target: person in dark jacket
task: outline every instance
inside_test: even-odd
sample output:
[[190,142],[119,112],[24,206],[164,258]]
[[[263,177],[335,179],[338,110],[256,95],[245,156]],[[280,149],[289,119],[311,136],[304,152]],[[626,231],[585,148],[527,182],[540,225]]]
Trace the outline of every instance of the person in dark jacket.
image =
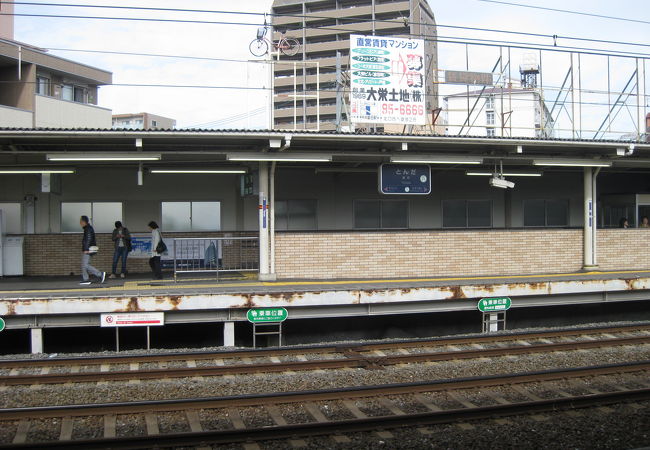
[[96,239],[94,229],[89,223],[88,217],[84,215],[80,219],[80,224],[83,229],[81,266],[82,278],[80,285],[89,285],[92,283],[89,279],[89,273],[93,275],[99,279],[101,284],[105,281],[106,273],[98,270],[94,267],[90,265],[91,256],[92,256],[96,253],[92,251],[92,247],[96,247]]
[[128,228],[124,227],[121,221],[115,221],[115,228],[112,233],[112,240],[114,244],[114,252],[111,275],[108,278],[117,278],[117,273],[116,271],[118,262],[121,258],[122,263],[121,266],[121,278],[125,278],[127,272],[126,268],[131,236]]

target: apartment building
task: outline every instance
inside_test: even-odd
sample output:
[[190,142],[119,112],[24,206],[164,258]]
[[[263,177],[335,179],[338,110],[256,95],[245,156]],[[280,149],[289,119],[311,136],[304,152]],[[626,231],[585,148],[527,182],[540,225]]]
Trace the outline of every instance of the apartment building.
[[116,114],[112,116],[112,129],[172,129],[176,127],[176,120],[162,116],[144,112],[139,113],[125,114]]
[[99,86],[111,84],[113,76],[110,72],[49,54],[46,50],[13,40],[13,3],[1,2],[0,7],[0,51],[0,123],[5,127],[32,128],[111,128],[111,110],[97,106]]
[[[274,128],[279,129],[317,129],[317,122],[321,130],[336,129],[337,105],[337,52],[341,61],[344,85],[350,86],[345,73],[349,65],[350,34],[357,34],[425,39],[425,52],[427,111],[432,112],[437,106],[437,88],[434,82],[437,66],[436,26],[433,13],[426,0],[274,0],[272,6],[274,39],[278,39],[282,31],[302,44],[299,53],[293,57],[282,56],[274,64]],[[349,126],[343,105],[342,110],[342,126]],[[319,99],[313,98],[319,81]],[[347,98],[347,88],[343,87],[344,97]],[[384,128],[381,124],[377,124],[380,130]]]

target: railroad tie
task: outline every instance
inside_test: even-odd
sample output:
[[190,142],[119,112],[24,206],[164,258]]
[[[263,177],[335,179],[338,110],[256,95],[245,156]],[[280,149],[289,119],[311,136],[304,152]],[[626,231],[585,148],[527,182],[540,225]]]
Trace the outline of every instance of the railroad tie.
[[160,434],[158,423],[156,415],[150,412],[146,412],[144,416],[145,420],[147,435],[156,435]]
[[[137,362],[133,362],[129,364],[129,370],[132,371],[138,371],[140,367],[140,364]],[[137,379],[132,379],[127,382],[130,384],[140,384],[141,382],[141,380],[136,378]]]
[[427,398],[424,395],[420,394],[416,394],[415,393],[414,398],[424,406],[431,411],[442,411],[442,408],[439,407],[433,403]]
[[[303,405],[309,414],[315,420],[319,423],[325,423],[330,421],[324,414],[316,404],[312,403],[307,403]],[[350,442],[350,439],[345,436],[341,435],[333,435],[332,438],[337,442],[341,443],[345,443]]]
[[[225,366],[225,362],[223,358],[216,358],[214,361],[215,365],[218,366]],[[226,374],[222,376],[222,378],[228,380],[235,379],[235,377],[234,375]]]
[[239,410],[233,408],[229,408],[228,410],[227,408],[227,413],[228,417],[232,424],[235,429],[245,429],[247,428],[239,412]]
[[[580,411],[574,410],[565,410],[564,414],[570,417],[582,417],[583,415]],[[553,389],[555,393],[557,393],[559,396],[567,398],[572,397],[572,395],[565,391],[560,389]]]
[[191,431],[196,433],[204,431],[202,426],[199,415],[197,410],[186,410],[186,417]]
[[[468,400],[455,392],[451,391],[446,393],[453,399],[464,407],[467,408],[475,408],[478,406]],[[464,430],[471,430],[475,428],[472,424],[465,422],[460,422],[456,424],[460,428]]]
[[26,443],[27,435],[29,431],[30,424],[29,420],[22,419],[18,424],[17,428],[16,433],[12,442],[16,444]]
[[[281,412],[279,408],[275,405],[264,405],[265,409],[273,421],[277,426],[284,426],[288,425]],[[289,439],[289,444],[294,448],[301,448],[307,446],[307,442],[301,439]]]
[[355,417],[360,419],[367,418],[367,415],[360,410],[357,406],[354,401],[350,400],[343,400],[342,402],[344,405]]
[[104,438],[112,438],[116,437],[116,415],[112,414],[103,416],[104,424]]
[[[542,398],[533,393],[526,389],[522,386],[518,385],[511,385],[510,387],[515,391],[519,393],[523,396],[531,400],[536,401],[541,401]],[[544,421],[549,420],[549,417],[541,414],[534,414],[530,417],[537,421]]]
[[73,420],[71,416],[67,416],[62,419],[60,434],[58,439],[61,441],[67,441],[71,440],[72,436],[73,428]]

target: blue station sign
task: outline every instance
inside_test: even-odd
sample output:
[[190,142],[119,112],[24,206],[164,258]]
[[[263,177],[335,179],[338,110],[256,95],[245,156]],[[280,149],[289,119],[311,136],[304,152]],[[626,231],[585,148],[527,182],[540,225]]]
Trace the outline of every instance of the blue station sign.
[[381,164],[379,171],[379,189],[381,194],[418,195],[426,195],[431,193],[431,173],[430,166],[421,164]]

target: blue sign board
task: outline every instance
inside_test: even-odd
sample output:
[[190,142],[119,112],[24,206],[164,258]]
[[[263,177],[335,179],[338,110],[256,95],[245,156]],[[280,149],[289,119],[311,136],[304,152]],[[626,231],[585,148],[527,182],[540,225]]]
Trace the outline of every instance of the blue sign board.
[[381,164],[379,172],[379,185],[380,193],[385,194],[418,195],[425,195],[431,193],[431,171],[429,165],[419,164]]

